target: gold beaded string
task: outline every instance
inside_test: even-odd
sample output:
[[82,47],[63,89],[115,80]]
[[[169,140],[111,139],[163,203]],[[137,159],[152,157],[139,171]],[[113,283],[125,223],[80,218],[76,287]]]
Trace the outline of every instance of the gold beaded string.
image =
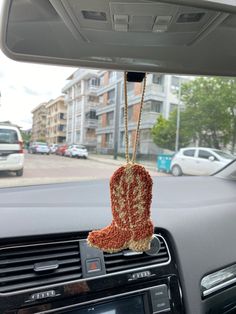
[[129,147],[128,130],[128,105],[127,88],[127,72],[124,72],[124,94],[125,102],[124,111],[124,115],[125,133],[125,150],[126,162],[128,163],[130,162],[129,153]]
[[[124,95],[125,101],[124,112],[125,132],[125,150],[126,160],[128,164],[130,162],[129,153],[129,148],[128,129],[128,106],[127,87],[127,72],[124,72]],[[140,128],[142,112],[144,100],[145,91],[146,87],[146,72],[144,78],[143,83],[143,87],[140,105],[140,109],[139,113],[137,126],[135,134],[135,140],[133,146],[133,153],[131,161],[131,163],[134,163],[136,158],[138,144],[140,132]]]

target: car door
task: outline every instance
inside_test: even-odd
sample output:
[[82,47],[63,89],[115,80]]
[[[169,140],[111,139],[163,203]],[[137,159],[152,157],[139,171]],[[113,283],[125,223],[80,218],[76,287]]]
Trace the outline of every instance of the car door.
[[[211,153],[210,151],[202,149],[198,149],[197,152],[197,158],[196,165],[197,175],[210,175],[214,173],[217,169],[217,165],[219,162],[216,156]],[[212,160],[208,159],[213,156]]]
[[183,152],[181,157],[180,158],[180,165],[182,170],[184,174],[191,175],[195,175],[196,173],[195,165],[196,163],[196,149],[192,149],[192,148],[190,149],[185,149]]

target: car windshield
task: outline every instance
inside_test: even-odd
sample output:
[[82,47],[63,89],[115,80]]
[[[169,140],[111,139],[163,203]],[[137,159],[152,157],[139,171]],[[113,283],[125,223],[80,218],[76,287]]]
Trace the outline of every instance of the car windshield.
[[[22,63],[16,63],[0,53],[2,64],[0,74],[1,103],[0,108],[0,123],[5,126],[0,129],[0,187],[56,183],[77,181],[109,179],[117,168],[126,162],[125,157],[126,139],[128,139],[128,148],[131,156],[135,140],[143,86],[144,82],[127,82],[128,112],[125,116],[124,74],[120,71],[102,70],[86,68],[63,67]],[[170,75],[161,73],[148,73],[139,133],[136,160],[148,169],[152,177],[189,176],[209,176],[223,168],[233,159],[236,152],[236,78]],[[14,158],[15,166],[5,152],[10,150],[23,155],[23,159]],[[126,138],[125,131],[125,123],[127,117],[128,133]],[[6,144],[23,143],[12,148]],[[18,129],[21,139],[16,138]],[[17,130],[5,129],[9,126]]]
[[0,144],[14,144],[18,142],[17,132],[14,130],[8,129],[4,129],[6,128],[2,129],[0,127]]
[[236,157],[231,154],[224,152],[220,150],[212,150],[221,157],[227,159],[232,160],[236,158]]

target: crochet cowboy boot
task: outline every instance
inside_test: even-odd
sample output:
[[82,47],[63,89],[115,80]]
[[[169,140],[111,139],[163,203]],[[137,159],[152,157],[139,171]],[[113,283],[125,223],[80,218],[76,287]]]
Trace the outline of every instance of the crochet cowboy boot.
[[145,251],[149,249],[154,230],[153,225],[150,219],[150,210],[152,195],[152,180],[149,174],[142,165],[130,163],[119,168],[112,176],[110,182],[110,186],[111,202],[113,218],[112,223],[108,226],[100,230],[90,232],[88,238],[89,245],[111,253],[120,251],[128,248],[135,251]]

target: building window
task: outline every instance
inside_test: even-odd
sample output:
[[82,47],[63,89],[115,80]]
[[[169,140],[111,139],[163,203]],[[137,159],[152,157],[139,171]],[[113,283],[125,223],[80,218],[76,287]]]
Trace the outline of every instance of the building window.
[[106,146],[111,148],[113,145],[113,133],[107,133],[106,132],[105,137]]
[[97,119],[96,111],[94,110],[90,110],[90,111],[86,113],[86,119]]
[[160,74],[153,74],[152,82],[153,82],[154,84],[163,85],[164,79],[164,75]]
[[134,93],[135,83],[133,82],[128,82],[127,85],[127,94],[131,95],[132,94]]
[[59,119],[64,120],[66,119],[65,114],[66,113],[59,113]]
[[101,128],[102,126],[102,115],[99,115],[98,118],[98,127]]
[[[130,106],[129,108],[128,106],[128,121],[132,121],[133,116],[133,112],[134,106]],[[125,123],[124,122],[124,108],[122,108],[121,111],[121,124]]]
[[146,112],[151,112],[162,113],[163,107],[163,103],[159,101],[147,101],[149,102],[145,102],[143,107],[143,111]]
[[89,81],[89,86],[92,87],[99,87],[100,85],[100,78],[98,78],[94,77],[96,78],[91,78]]
[[109,83],[111,83],[115,81],[116,77],[115,72],[114,71],[110,71],[108,75],[109,79]]
[[115,103],[115,89],[111,89],[113,90],[108,91],[108,104],[111,105]]
[[58,125],[58,131],[63,132],[67,131],[66,130],[65,125],[60,125],[62,124]]
[[[123,130],[120,134],[120,146],[121,148],[125,148],[125,133]],[[132,131],[128,131],[128,137],[129,147],[132,147]]]
[[108,113],[107,114],[107,118],[106,116],[107,120],[107,126],[112,126],[114,121],[114,112],[113,111]]
[[180,81],[180,78],[175,76],[172,76],[171,81],[171,89],[176,90],[178,90]]
[[140,131],[140,141],[152,140],[151,139],[151,134],[150,129],[144,129]]
[[89,95],[88,97],[88,101],[91,102],[99,102],[99,97],[95,96],[93,96]]
[[102,141],[102,135],[97,135],[97,144],[101,145]]

